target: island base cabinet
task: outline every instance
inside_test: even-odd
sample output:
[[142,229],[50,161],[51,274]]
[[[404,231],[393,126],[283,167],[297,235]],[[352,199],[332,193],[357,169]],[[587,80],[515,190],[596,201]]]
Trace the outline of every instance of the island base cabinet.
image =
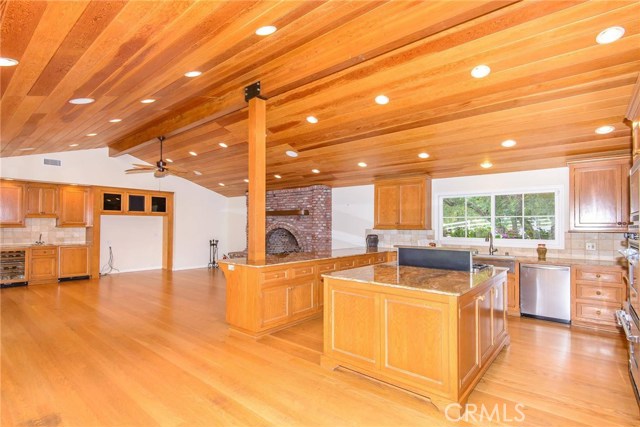
[[490,364],[508,341],[506,325],[506,273],[501,273],[462,296],[449,295],[370,284],[331,277],[325,279],[324,312],[324,349],[321,364],[326,370],[341,366],[427,397],[443,412],[463,412],[467,398]]

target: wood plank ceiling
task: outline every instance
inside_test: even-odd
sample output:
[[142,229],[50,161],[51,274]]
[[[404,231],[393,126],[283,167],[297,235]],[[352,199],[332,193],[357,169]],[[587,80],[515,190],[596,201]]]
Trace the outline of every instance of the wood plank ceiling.
[[[166,135],[165,156],[188,171],[184,177],[227,196],[243,195],[247,188],[247,112],[242,88],[259,80],[267,103],[267,184],[269,189],[320,184],[343,186],[371,183],[375,177],[422,173],[438,178],[564,166],[568,158],[630,152],[630,130],[623,120],[640,68],[640,1],[562,1],[156,1],[0,1],[2,15],[0,56],[20,60],[19,66],[0,69],[2,157],[108,147],[113,155],[128,153],[153,164],[160,156],[155,136]],[[610,26],[625,27],[624,37],[610,44],[596,44],[596,35]],[[491,67],[490,75],[480,80],[469,74],[480,63]],[[261,38],[254,31],[265,24],[277,26],[276,33]],[[79,97],[95,97],[96,103],[74,106],[67,101]],[[614,125],[615,131],[602,136],[593,132],[600,125]],[[390,98],[388,105],[377,105],[373,99],[382,93]],[[515,148],[501,147],[502,140],[517,140]],[[183,73],[196,69],[203,74],[189,79]],[[479,167],[486,160],[494,164],[489,170]],[[285,155],[287,149],[299,153],[296,159]],[[310,114],[319,120],[315,125],[306,121]],[[155,98],[154,104],[139,103],[144,98]]]

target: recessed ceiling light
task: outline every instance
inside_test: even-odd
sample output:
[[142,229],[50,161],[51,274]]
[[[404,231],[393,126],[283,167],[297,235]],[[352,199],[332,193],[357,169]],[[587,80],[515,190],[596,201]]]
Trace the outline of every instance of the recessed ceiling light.
[[618,26],[614,26],[606,29],[602,31],[597,35],[596,39],[597,43],[602,44],[606,44],[614,42],[621,38],[625,32],[625,28]]
[[383,95],[379,95],[375,97],[375,102],[380,105],[384,105],[389,103],[389,99],[387,96]]
[[418,154],[418,157],[424,159],[428,158],[431,156],[428,153],[424,152]]
[[191,78],[200,76],[203,73],[199,71],[189,71],[184,74],[184,76]]
[[502,146],[506,148],[514,147],[517,144],[515,140],[513,140],[509,139],[502,142],[501,145]]
[[488,161],[484,161],[484,162],[480,164],[481,167],[487,169],[492,167],[493,165],[492,163]]
[[367,167],[367,163],[363,162],[359,162],[358,165],[360,167]]
[[118,123],[122,121],[122,119],[112,119],[108,121],[111,123]]
[[265,26],[258,28],[255,32],[256,35],[263,36],[271,35],[277,31],[277,27],[269,25],[271,26]]
[[197,153],[193,151],[189,151],[189,153],[191,156],[195,156],[199,155]]
[[30,151],[36,149],[32,147],[27,147],[25,148],[20,148],[19,151]]
[[312,173],[319,174],[320,172],[320,170],[316,169],[312,169],[312,171],[311,169]]
[[169,158],[165,158],[165,161],[169,163],[173,163],[173,160]]
[[314,124],[318,123],[318,119],[314,116],[308,116],[306,119],[308,123]]
[[595,131],[595,133],[602,135],[610,133],[614,131],[615,129],[615,127],[610,125],[603,125],[605,126],[598,127]]
[[95,102],[95,99],[91,98],[77,98],[67,101],[72,104],[79,105],[89,104]]
[[298,157],[298,153],[292,150],[288,150],[287,152],[286,150],[286,155],[290,157],[294,157],[292,158]]
[[219,146],[223,148],[227,148],[228,146],[226,143],[222,142],[218,144],[220,145]]
[[0,57],[0,67],[3,67],[14,66],[18,65],[19,61],[16,60],[11,58],[5,57]]
[[97,133],[90,133],[85,135],[88,137],[98,136],[97,135]]
[[202,174],[202,172],[195,170],[194,173],[196,175],[201,176]]
[[74,144],[69,144],[69,147],[76,147],[80,144],[76,143],[72,143]]
[[485,65],[478,65],[472,69],[471,74],[474,78],[483,78],[490,74],[491,70],[489,66]]
[[223,187],[226,185],[224,183],[219,183],[218,185]]
[[281,179],[282,177],[280,175],[276,174],[273,176],[277,179]]
[[150,99],[144,99],[140,101],[141,103],[145,104],[149,104],[154,102],[157,100],[153,99],[149,98]]
[[242,180],[246,183],[249,183],[249,180],[247,179]]

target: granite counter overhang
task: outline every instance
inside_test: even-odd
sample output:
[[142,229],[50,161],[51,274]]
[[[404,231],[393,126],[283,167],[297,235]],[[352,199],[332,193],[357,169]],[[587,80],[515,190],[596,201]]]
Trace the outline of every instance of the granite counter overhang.
[[265,260],[255,261],[250,261],[245,258],[237,258],[219,259],[218,263],[233,265],[242,265],[250,267],[262,267],[278,265],[283,265],[317,260],[330,259],[370,254],[392,252],[397,252],[397,248],[372,248],[359,247],[355,248],[351,248],[322,251],[308,252],[293,252],[288,254],[278,255],[267,255]]
[[475,273],[459,271],[403,266],[398,266],[397,262],[389,262],[387,263],[361,267],[324,274],[323,277],[356,282],[386,287],[400,288],[410,290],[454,296],[461,296],[502,273],[506,274],[507,268],[490,267]]

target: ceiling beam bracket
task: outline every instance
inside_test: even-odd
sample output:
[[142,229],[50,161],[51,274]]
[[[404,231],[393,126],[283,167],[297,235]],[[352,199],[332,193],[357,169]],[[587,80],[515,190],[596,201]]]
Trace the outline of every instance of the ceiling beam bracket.
[[245,102],[247,102],[252,99],[254,98],[265,99],[267,99],[261,96],[260,97],[261,86],[260,81],[258,81],[244,88]]

